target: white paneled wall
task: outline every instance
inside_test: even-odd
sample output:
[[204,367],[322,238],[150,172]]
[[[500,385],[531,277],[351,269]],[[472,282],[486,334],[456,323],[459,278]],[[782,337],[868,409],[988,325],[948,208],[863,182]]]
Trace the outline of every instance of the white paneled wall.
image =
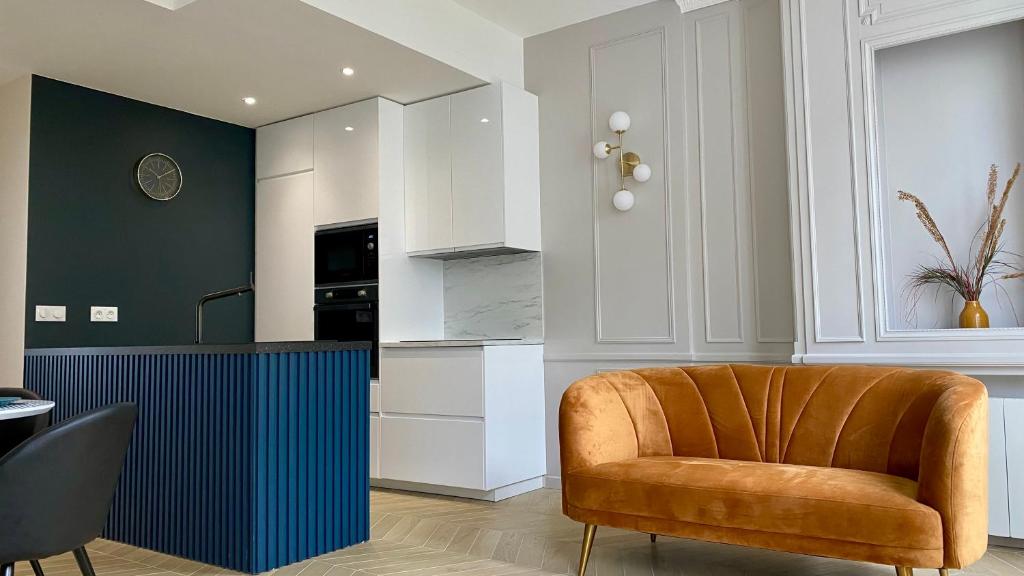
[[[1024,78],[1019,65],[1024,46],[1024,3],[1014,0],[783,0],[784,59],[787,92],[789,155],[798,323],[795,360],[806,363],[863,363],[951,368],[983,377],[990,389],[990,533],[1024,539],[1024,404],[1020,387],[1024,369],[1024,331],[1003,310],[993,309],[997,330],[952,330],[959,307],[944,295],[934,302],[929,294],[922,300],[917,323],[906,319],[905,275],[918,264],[933,262],[936,252],[908,206],[893,200],[898,189],[912,191],[927,201],[961,258],[970,257],[969,243],[984,210],[987,164],[1003,164],[1004,176],[1024,154],[1020,126],[1024,119],[1020,106]],[[1006,237],[1014,248],[1021,224],[1016,207],[1006,212],[1016,232]],[[1019,301],[1021,287],[1013,287],[1005,296]]]
[[[540,97],[546,407],[549,479],[559,476],[556,407],[563,391],[573,380],[604,369],[697,362],[789,361],[794,330],[779,4],[777,0],[741,0],[683,14],[673,2],[657,2],[526,39],[527,89]],[[595,141],[615,139],[607,125],[609,115],[618,109],[629,113],[633,124],[625,136],[626,148],[652,167],[653,177],[646,183],[626,182],[636,195],[636,207],[625,213],[613,209],[611,199],[619,184],[614,160],[595,161],[590,150]]]

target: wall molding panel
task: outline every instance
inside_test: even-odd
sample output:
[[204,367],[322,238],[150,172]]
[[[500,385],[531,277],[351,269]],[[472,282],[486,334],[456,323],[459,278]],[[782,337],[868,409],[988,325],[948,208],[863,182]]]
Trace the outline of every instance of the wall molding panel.
[[791,230],[797,315],[801,315],[793,362],[814,364],[861,363],[946,367],[981,375],[1024,375],[1024,354],[1021,350],[1024,328],[996,328],[984,330],[935,329],[907,329],[892,316],[901,312],[892,299],[901,297],[895,281],[886,286],[887,261],[895,258],[886,236],[891,190],[883,190],[887,168],[881,164],[887,146],[877,94],[880,70],[876,70],[875,55],[882,49],[1024,19],[1024,2],[996,0],[783,0],[784,55],[792,219]]
[[[841,8],[841,22],[827,22],[834,27],[839,23],[842,42],[842,68],[821,66],[829,71],[840,70],[843,77],[842,88],[829,84],[830,93],[821,95],[820,101],[813,98],[815,85],[808,81],[808,75],[814,73],[807,40],[812,27],[808,25],[807,0],[798,0],[800,15],[800,45],[803,80],[803,138],[807,159],[807,179],[805,197],[809,214],[811,289],[815,342],[860,343],[865,341],[864,296],[863,292],[860,206],[858,196],[858,171],[856,157],[857,149],[850,67],[850,34],[848,0],[823,2],[814,4],[817,8],[827,5]],[[840,199],[834,206],[849,203],[845,214],[837,210],[832,213],[818,209],[817,186],[818,171],[816,141],[814,129],[822,123],[815,118],[838,112],[843,113],[842,124],[847,133],[829,142],[844,142],[846,150],[832,151],[830,163],[822,165],[821,178],[832,178],[833,170],[847,171],[848,199]],[[826,257],[830,263],[840,262],[828,270],[828,286],[822,287],[821,262]],[[832,96],[843,98],[842,109],[825,110]],[[842,297],[843,291],[852,285],[856,307],[848,307],[849,295]],[[842,322],[855,329],[852,333],[831,326],[829,322]],[[832,302],[822,303],[825,293],[841,295]],[[825,47],[819,46],[814,52],[823,60],[827,57]],[[829,125],[829,133],[833,135],[839,121]],[[823,28],[815,26],[816,32],[828,37]],[[819,226],[818,217],[831,219]],[[840,273],[853,276],[838,279]],[[833,316],[826,319],[824,308]],[[823,144],[821,157],[827,152]]]
[[858,0],[859,16],[863,25],[869,26],[892,20],[924,14],[957,5],[961,5],[976,1],[977,0]]
[[[741,204],[736,171],[741,162],[737,148],[735,108],[735,86],[732,76],[737,56],[732,21],[729,13],[719,13],[695,19],[697,112],[698,136],[701,249],[702,275],[704,291],[703,308],[705,323],[705,340],[709,343],[743,343],[744,306],[742,288],[740,224]],[[720,312],[731,311],[735,318],[716,320],[716,303]],[[713,131],[708,129],[709,116],[720,113]],[[729,222],[733,230],[722,231],[724,222]],[[728,137],[728,143],[710,140]],[[710,213],[716,208],[722,210],[716,217]],[[712,255],[710,248],[713,244],[719,251]],[[710,108],[717,105],[723,106],[718,111]],[[711,206],[712,200],[718,200],[718,206]],[[708,226],[712,219],[718,226]]]
[[[676,343],[676,310],[673,237],[669,101],[667,51],[667,32],[664,26],[592,46],[590,52],[592,142],[610,137],[607,125],[608,110],[626,109],[634,119],[632,130],[626,135],[627,147],[649,158],[653,155],[661,161],[651,164],[656,176],[637,191],[639,205],[627,213],[619,213],[610,207],[611,185],[617,185],[613,162],[594,162],[593,177],[593,213],[595,292],[595,322],[598,343]],[[664,227],[661,241],[664,247],[663,261],[650,268],[650,276],[636,274],[631,282],[605,287],[605,274],[613,266],[623,269],[623,254],[617,253],[605,260],[610,248],[603,248],[603,244],[625,236],[630,218],[634,228],[644,209],[663,211],[657,222]],[[650,113],[661,116],[643,124],[642,107],[630,107],[612,97],[606,107],[601,100],[610,91],[631,87],[628,68],[644,67],[645,59],[630,56],[631,51],[649,50],[657,45],[657,90],[660,100]],[[624,303],[643,302],[649,306],[652,301],[664,301],[664,308],[652,314],[659,317],[638,324],[663,328],[662,332],[640,333],[634,328],[613,325],[617,315],[621,316]],[[659,128],[660,146],[635,145],[636,136],[643,130],[649,130],[653,124]],[[649,293],[647,299],[641,291],[647,284],[664,288],[664,294]],[[623,63],[629,62],[630,66],[614,66],[614,57],[608,57],[609,63],[601,59],[613,50]],[[662,202],[657,202],[651,183],[661,183]],[[601,84],[606,77],[611,80],[611,86]],[[609,223],[603,230],[602,219]],[[606,302],[612,308],[605,310]],[[629,100],[621,95],[619,100]],[[607,63],[609,70],[602,70]]]
[[984,331],[956,329],[895,329],[890,312],[892,299],[898,297],[898,291],[891,286],[891,268],[887,247],[890,240],[886,232],[890,225],[890,218],[884,196],[883,183],[884,166],[876,57],[880,50],[991,26],[1024,18],[1024,6],[1001,12],[973,21],[945,22],[862,40],[860,53],[861,61],[861,81],[864,105],[868,203],[872,225],[873,274],[875,298],[876,341],[961,341],[1024,340],[1024,328],[997,328]]

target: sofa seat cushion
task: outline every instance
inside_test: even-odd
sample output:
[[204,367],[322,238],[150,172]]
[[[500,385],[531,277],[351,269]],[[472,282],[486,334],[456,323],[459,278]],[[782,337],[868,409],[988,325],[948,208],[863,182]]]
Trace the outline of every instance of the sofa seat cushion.
[[[917,482],[886,474],[855,470],[715,459],[676,457],[643,457],[635,459],[603,464],[570,472],[564,479],[565,500],[572,507],[716,528],[728,528],[920,550],[941,550],[943,545],[942,525],[938,512],[916,500]],[[679,535],[693,535],[691,529]]]

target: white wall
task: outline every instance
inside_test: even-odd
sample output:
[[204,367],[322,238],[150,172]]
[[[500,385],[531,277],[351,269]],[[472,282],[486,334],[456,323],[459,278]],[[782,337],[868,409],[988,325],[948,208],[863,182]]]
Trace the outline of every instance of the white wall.
[[[660,364],[736,361],[787,361],[792,353],[793,327],[779,5],[777,0],[739,0],[682,15],[675,2],[656,2],[526,39],[526,88],[540,98],[546,402],[549,476],[558,476],[557,408],[562,393],[574,380],[601,370]],[[636,208],[624,214],[612,209],[611,197],[617,187],[614,161],[597,162],[590,152],[594,142],[615,137],[607,129],[608,114],[621,108],[633,117],[625,148],[638,153],[654,170],[650,182],[629,184],[636,194]]]
[[[926,202],[956,257],[965,263],[974,259],[978,247],[973,238],[988,215],[985,196],[988,167],[993,163],[1001,166],[1000,193],[1016,162],[1024,161],[1024,39],[1024,22],[1015,22],[880,50],[877,56],[881,189],[885,194],[882,213],[884,242],[888,249],[885,280],[889,285],[889,321],[891,328],[955,328],[964,300],[951,297],[948,290],[925,292],[914,309],[905,294],[906,278],[919,265],[946,259],[916,219],[912,206],[895,198],[898,190],[913,192]],[[983,293],[982,302],[994,327],[1018,326],[1024,319],[1024,281],[1004,282],[1005,292],[992,287]],[[1009,222],[1003,240],[1008,251],[1024,254],[1024,185],[1012,195],[1005,214]]]
[[31,76],[24,76],[0,86],[0,272],[0,356],[0,386],[22,387],[23,379],[26,290],[29,153],[30,131]]

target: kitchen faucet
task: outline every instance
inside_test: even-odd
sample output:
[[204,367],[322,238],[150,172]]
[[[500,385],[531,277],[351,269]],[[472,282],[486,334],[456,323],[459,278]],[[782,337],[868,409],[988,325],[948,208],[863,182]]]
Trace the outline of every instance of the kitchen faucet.
[[235,295],[241,295],[250,292],[254,292],[254,283],[250,277],[250,284],[246,286],[241,286],[214,292],[205,295],[200,298],[196,307],[196,329],[195,344],[202,344],[203,322],[203,310],[206,303],[215,300]]

